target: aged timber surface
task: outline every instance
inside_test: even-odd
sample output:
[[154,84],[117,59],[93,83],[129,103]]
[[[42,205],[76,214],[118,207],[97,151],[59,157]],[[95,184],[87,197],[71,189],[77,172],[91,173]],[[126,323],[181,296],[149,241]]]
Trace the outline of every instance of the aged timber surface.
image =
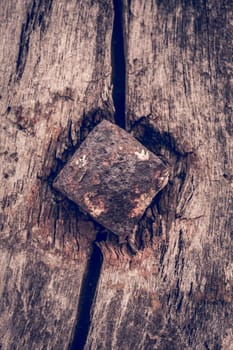
[[111,118],[113,111],[111,99],[111,40],[113,17],[113,6],[111,1],[76,1],[14,0],[0,3],[0,108],[1,118],[0,141],[1,176],[0,203],[1,207],[0,220],[0,348],[4,350],[19,349],[66,349],[72,340],[81,286],[96,233],[93,223],[80,213],[75,205],[54,191],[51,185],[56,174],[71,155],[93,126],[103,118]]
[[[78,349],[156,349],[232,350],[233,340],[232,280],[233,170],[232,81],[232,4],[230,0],[189,1],[133,0],[85,0],[77,1],[14,0],[0,2],[0,108],[1,118],[0,141],[1,172],[0,205],[0,348],[4,350],[19,349],[66,349],[70,346]],[[81,213],[77,206],[52,188],[53,180],[94,126],[104,119],[113,120],[125,127],[151,151],[168,161],[172,168],[168,185],[153,202],[141,221],[138,239],[140,246],[139,252],[134,255],[103,231],[88,217]],[[94,240],[103,254],[103,264],[98,250],[92,249]],[[114,21],[114,9],[122,18]],[[120,114],[114,116],[113,101]],[[94,270],[95,258],[100,260]],[[121,57],[115,59],[119,48]],[[92,271],[101,276],[91,276]],[[118,79],[119,73],[125,75]]]
[[94,309],[93,319],[85,349],[198,349],[232,349],[233,340],[232,279],[232,228],[233,202],[232,171],[233,167],[232,84],[232,34],[232,1],[149,1],[133,0],[124,2],[125,39],[127,76],[126,99],[127,123],[131,125],[134,135],[153,151],[166,157],[173,166],[173,177],[158,202],[153,205],[142,228],[143,251],[134,258],[128,258],[126,254],[107,243],[103,244],[104,260]]

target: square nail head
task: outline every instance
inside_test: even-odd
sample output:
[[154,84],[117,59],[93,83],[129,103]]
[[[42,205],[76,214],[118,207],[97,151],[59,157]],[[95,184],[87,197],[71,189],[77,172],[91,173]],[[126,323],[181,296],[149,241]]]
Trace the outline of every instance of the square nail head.
[[135,231],[138,223],[145,211],[156,195],[168,182],[169,170],[162,160],[146,148],[132,136],[124,130],[105,120],[95,127],[61,171],[54,182],[54,187],[76,203],[82,210],[90,214],[99,223],[117,235],[123,240]]

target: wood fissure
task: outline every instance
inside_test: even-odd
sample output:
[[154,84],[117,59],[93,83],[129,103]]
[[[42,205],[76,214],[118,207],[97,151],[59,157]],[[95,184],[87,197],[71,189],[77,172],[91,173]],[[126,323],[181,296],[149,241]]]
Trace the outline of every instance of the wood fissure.
[[114,10],[114,18],[112,36],[111,51],[112,55],[111,59],[112,67],[112,78],[113,90],[112,94],[115,110],[115,123],[124,129],[126,126],[126,71],[125,48],[124,32],[123,9],[123,5],[122,0],[113,0]]
[[[112,96],[115,109],[114,119],[116,124],[123,128],[126,128],[125,113],[125,102],[126,98],[125,81],[126,72],[125,63],[124,42],[123,31],[123,17],[122,0],[113,0],[114,15],[114,19],[112,32],[111,53],[112,75],[112,79],[113,89]],[[72,342],[70,346],[71,350],[75,349],[80,350],[84,349],[91,321],[91,310],[95,297],[96,290],[101,271],[102,259],[103,259],[101,249],[93,242],[93,250],[86,270],[86,274],[82,283],[82,287],[79,300],[77,321]],[[106,234],[102,235],[98,233],[97,238],[100,242],[106,241]],[[100,34],[97,38],[98,41],[97,46],[97,51],[99,46],[99,51],[101,52],[102,43]],[[101,11],[98,21],[103,21],[102,14]],[[99,61],[99,57],[97,57],[97,61]],[[98,51],[97,54],[99,56]]]
[[85,274],[83,278],[78,305],[77,318],[72,342],[69,348],[71,350],[80,350],[84,349],[89,329],[91,322],[91,313],[96,291],[99,278],[101,272],[102,260],[102,254],[98,246],[97,246],[94,241],[92,250],[93,249]]
[[[0,110],[1,118],[0,141],[1,175],[0,200],[0,315],[0,348],[4,350],[13,349],[67,349],[75,339],[81,349],[160,349],[217,349],[228,350],[232,348],[233,283],[232,246],[233,233],[232,94],[232,0],[180,0],[156,1],[140,0],[59,0],[13,0],[0,2],[0,32],[2,37],[0,55]],[[107,119],[131,132],[142,144],[170,165],[171,173],[168,184],[156,197],[143,216],[135,236],[137,253],[115,235],[99,226],[73,203],[56,191],[52,185],[55,177],[89,133],[103,119]],[[100,250],[93,251],[92,243]]]

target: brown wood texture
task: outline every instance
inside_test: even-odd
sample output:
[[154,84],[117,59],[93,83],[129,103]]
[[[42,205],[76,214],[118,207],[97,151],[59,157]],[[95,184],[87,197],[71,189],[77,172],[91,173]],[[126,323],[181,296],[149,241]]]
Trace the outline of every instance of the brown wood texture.
[[[231,0],[188,1],[124,0],[83,0],[79,1],[13,0],[0,3],[0,108],[1,118],[0,141],[1,173],[0,202],[0,348],[4,350],[19,349],[107,349],[164,349],[231,350],[233,342],[233,290],[232,240],[233,236],[233,193],[232,54],[233,20]],[[120,244],[111,233],[105,232],[73,203],[54,189],[52,185],[54,179],[93,127],[103,119],[114,120],[114,103],[121,116],[115,116],[115,122],[124,127],[149,149],[169,163],[172,170],[168,185],[157,196],[139,224],[136,240],[138,252],[133,254],[126,243]],[[114,13],[123,16],[125,67],[120,67],[114,59],[118,47],[111,43],[113,26],[117,32],[120,22],[114,23]],[[114,84],[118,84],[121,96],[117,103],[112,94]],[[96,250],[100,248],[103,258],[102,268],[100,272],[101,259]],[[117,105],[126,102],[125,112]]]
[[148,212],[141,233],[144,249],[131,259],[122,250],[117,252],[109,245],[105,245],[103,266],[94,307],[93,320],[85,349],[232,349],[232,227],[233,202],[232,193],[233,137],[232,120],[232,5],[230,1],[143,1],[135,0],[126,2],[124,10],[127,84],[126,92],[127,127],[150,149],[169,160],[173,169],[170,183]]
[[54,177],[93,126],[103,118],[111,118],[113,109],[111,101],[111,34],[113,18],[112,2],[103,1],[75,1],[15,0],[0,3],[0,43],[1,128],[0,132],[1,146],[1,212],[0,216],[1,228],[0,311],[0,349],[66,349],[71,339],[76,317],[80,290],[87,261],[90,255],[95,234],[93,223],[80,213],[75,205],[54,191],[52,184]]

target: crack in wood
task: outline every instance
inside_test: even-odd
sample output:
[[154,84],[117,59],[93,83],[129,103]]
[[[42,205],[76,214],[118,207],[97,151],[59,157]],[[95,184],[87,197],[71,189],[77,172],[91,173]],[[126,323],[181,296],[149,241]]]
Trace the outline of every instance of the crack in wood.
[[112,54],[111,58],[112,68],[112,79],[113,89],[112,96],[115,109],[115,123],[121,127],[125,129],[126,125],[125,115],[126,103],[126,73],[125,50],[123,22],[123,7],[122,0],[113,0],[114,10],[114,19],[113,26],[111,50]]
[[95,298],[96,290],[100,275],[103,257],[99,248],[94,241],[93,245],[93,249],[88,265],[86,269],[86,274],[83,279],[79,300],[77,315],[77,320],[73,336],[73,340],[69,347],[70,350],[80,350],[84,349],[90,326],[91,322],[91,312],[93,303]]
[[[112,55],[111,59],[112,69],[112,77],[113,91],[112,96],[115,109],[115,115],[114,113],[115,123],[124,129],[126,125],[125,116],[125,77],[126,73],[125,68],[124,38],[123,33],[123,25],[122,0],[113,0],[114,14],[114,19],[112,35],[111,51]],[[103,257],[100,249],[94,241],[93,246],[93,250],[86,271],[86,275],[84,278],[81,290],[79,301],[77,319],[72,341],[69,348],[71,350],[80,350],[84,349],[88,334],[91,322],[91,309],[95,298],[96,290],[100,275]],[[98,242],[107,239],[100,234],[96,238]]]

